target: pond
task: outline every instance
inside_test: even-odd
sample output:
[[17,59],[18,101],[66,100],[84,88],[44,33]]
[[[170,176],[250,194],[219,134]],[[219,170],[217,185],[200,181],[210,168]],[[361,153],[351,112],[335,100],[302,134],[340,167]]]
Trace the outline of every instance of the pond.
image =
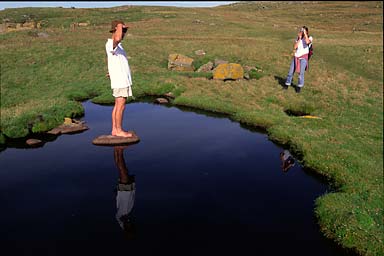
[[282,172],[280,156],[283,148],[269,141],[267,135],[247,129],[227,118],[194,112],[170,106],[166,107],[145,102],[128,104],[124,115],[124,128],[135,131],[141,139],[140,143],[124,147],[93,146],[92,140],[99,135],[109,133],[112,106],[102,106],[85,102],[85,115],[83,119],[90,129],[82,133],[60,136],[39,148],[8,148],[0,153],[1,245],[4,255],[112,255],[116,253],[130,255],[340,255],[347,255],[320,233],[314,214],[314,200],[329,189],[321,180],[307,173],[298,162],[286,172]]

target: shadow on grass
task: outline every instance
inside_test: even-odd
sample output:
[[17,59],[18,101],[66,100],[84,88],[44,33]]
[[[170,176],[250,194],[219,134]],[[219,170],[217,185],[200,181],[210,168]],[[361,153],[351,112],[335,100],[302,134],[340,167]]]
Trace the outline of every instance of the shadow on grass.
[[[278,80],[279,85],[284,89],[288,89],[290,87],[286,85],[285,86],[286,79],[278,76],[274,76],[274,78],[277,82]],[[291,87],[295,89],[296,90],[298,88],[297,85],[295,85],[294,86],[293,81],[290,86]]]
[[277,82],[278,80],[279,85],[283,88],[284,88],[288,87],[285,85],[286,79],[278,76],[274,76],[274,78]]

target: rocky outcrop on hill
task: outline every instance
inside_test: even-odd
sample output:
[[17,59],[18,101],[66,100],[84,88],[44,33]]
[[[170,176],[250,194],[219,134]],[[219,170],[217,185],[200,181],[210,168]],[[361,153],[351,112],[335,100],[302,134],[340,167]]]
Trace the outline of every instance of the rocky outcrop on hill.
[[4,22],[0,24],[0,32],[6,32],[22,30],[35,29],[40,29],[41,27],[41,22],[33,21],[34,20],[23,22],[9,22],[8,20],[2,21]]
[[195,61],[193,59],[186,56],[180,54],[174,53],[175,54],[170,54],[168,58],[168,68],[169,70],[182,71],[194,71],[193,61]]
[[[196,72],[211,73],[211,78],[224,81],[229,80],[233,80],[244,79],[248,80],[255,79],[259,79],[262,75],[263,70],[261,68],[250,66],[243,66],[237,63],[229,63],[229,61],[217,58],[215,58],[214,61],[209,61],[197,68]],[[193,63],[194,59],[188,57],[180,54],[170,54],[168,58],[168,70],[187,71],[194,71]],[[203,50],[197,50],[194,54],[202,56],[206,54]],[[200,61],[202,60],[200,57]]]

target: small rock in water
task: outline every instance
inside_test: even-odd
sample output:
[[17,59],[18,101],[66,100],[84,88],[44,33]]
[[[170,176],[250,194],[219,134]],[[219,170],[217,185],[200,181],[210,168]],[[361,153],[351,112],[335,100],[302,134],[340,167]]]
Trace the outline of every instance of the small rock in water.
[[73,133],[81,132],[89,129],[88,126],[87,126],[83,124],[77,124],[73,123],[69,125],[62,125],[60,126],[62,134]]
[[27,144],[30,146],[38,146],[42,144],[43,142],[41,140],[35,139],[29,139],[26,141],[26,145]]
[[54,128],[46,133],[49,133],[47,134],[55,135],[59,135],[61,133],[61,129],[59,127],[55,127],[57,128]]
[[140,140],[139,138],[134,131],[127,131],[133,134],[133,136],[131,137],[124,137],[108,135],[102,135],[94,139],[92,142],[95,145],[107,145],[112,146],[116,145],[133,144],[139,142]]
[[62,134],[75,133],[84,131],[90,129],[84,123],[84,121],[73,120],[70,118],[65,118],[65,120],[63,124],[47,132],[49,134],[57,135]]
[[155,103],[162,104],[167,104],[168,102],[168,100],[164,98],[157,98],[155,101]]
[[167,92],[169,93],[164,94],[164,96],[171,99],[175,99],[175,97],[172,92]]

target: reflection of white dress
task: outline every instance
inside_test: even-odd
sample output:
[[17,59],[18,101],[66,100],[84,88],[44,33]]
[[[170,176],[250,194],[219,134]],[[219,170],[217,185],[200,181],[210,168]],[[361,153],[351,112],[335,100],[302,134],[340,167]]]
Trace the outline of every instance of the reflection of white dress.
[[136,188],[135,187],[135,183],[134,183],[126,185],[122,184],[118,184],[118,189],[116,198],[117,208],[116,218],[121,228],[124,228],[123,223],[124,222],[120,219],[124,216],[128,216],[131,211],[134,205],[135,193]]
[[282,157],[284,162],[285,162],[290,158],[291,158],[292,168],[295,164],[295,162],[293,157],[288,150],[284,150],[283,152],[283,156]]
[[284,150],[283,152],[283,156],[282,156],[284,161],[285,161],[291,156],[292,157],[289,151],[288,150]]

